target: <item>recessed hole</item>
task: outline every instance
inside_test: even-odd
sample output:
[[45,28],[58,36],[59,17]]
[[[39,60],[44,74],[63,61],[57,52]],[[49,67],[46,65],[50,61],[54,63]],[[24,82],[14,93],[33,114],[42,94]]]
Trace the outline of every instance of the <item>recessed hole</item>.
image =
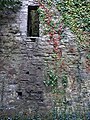
[[39,67],[37,68],[41,70],[41,68]]
[[26,74],[29,74],[29,71],[27,71]]
[[18,93],[18,96],[22,96],[22,92],[20,91],[16,93]]

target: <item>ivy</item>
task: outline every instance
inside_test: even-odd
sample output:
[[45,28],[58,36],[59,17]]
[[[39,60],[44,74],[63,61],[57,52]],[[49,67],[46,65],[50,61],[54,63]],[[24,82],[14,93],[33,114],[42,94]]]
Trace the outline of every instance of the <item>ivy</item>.
[[[61,100],[60,101],[63,106],[64,112],[66,112],[68,102],[66,98],[67,92],[66,92],[68,85],[68,79],[66,67],[64,69],[65,64],[63,60],[62,59],[62,50],[63,49],[59,48],[61,42],[60,41],[64,35],[63,34],[64,27],[69,27],[72,32],[77,36],[77,41],[75,41],[77,44],[77,48],[78,52],[80,55],[77,65],[78,75],[77,77],[80,88],[81,82],[80,66],[81,56],[80,51],[81,53],[81,48],[83,49],[84,46],[84,44],[87,49],[89,45],[89,41],[90,23],[90,8],[89,1],[81,0],[43,0],[45,1],[38,0],[40,5],[39,11],[41,15],[40,14],[40,19],[42,24],[45,31],[45,34],[48,34],[49,38],[49,43],[52,44],[53,48],[53,52],[51,56],[51,61],[47,62],[48,70],[44,71],[46,72],[45,76],[46,78],[44,82],[45,85],[51,88],[52,98],[55,102],[56,103],[60,103],[57,101]],[[90,58],[90,54],[89,56],[88,52],[86,58],[88,59]],[[88,66],[89,63],[87,59],[87,61],[86,60]],[[81,46],[80,46],[83,42],[83,47]],[[59,17],[59,18],[57,17],[58,15]],[[67,117],[63,118],[66,119],[66,118]],[[61,105],[60,108],[61,110]],[[50,63],[51,62],[53,63]]]
[[54,88],[57,86],[58,78],[58,77],[53,70],[48,70],[47,73],[46,80],[44,81],[45,85],[50,87],[50,86]]
[[63,74],[62,79],[62,84],[64,88],[67,88],[68,84],[68,80],[67,75]]
[[57,7],[58,11],[62,14],[64,20],[63,20],[65,25],[69,27],[77,36],[79,39],[80,40],[87,40],[88,38],[88,37],[90,30],[90,1],[86,0],[64,0],[60,1],[57,1]]
[[5,11],[6,10],[10,10],[14,11],[14,12],[18,10],[18,7],[19,9],[21,5],[21,1],[19,0],[0,0],[0,10]]

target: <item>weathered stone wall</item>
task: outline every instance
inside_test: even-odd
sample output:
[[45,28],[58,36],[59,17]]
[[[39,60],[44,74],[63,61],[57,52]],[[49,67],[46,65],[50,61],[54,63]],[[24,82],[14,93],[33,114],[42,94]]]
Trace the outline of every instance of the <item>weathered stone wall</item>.
[[[52,45],[50,45],[47,41],[47,37],[43,36],[36,39],[34,41],[29,38],[27,38],[27,23],[28,5],[38,5],[32,0],[22,0],[22,5],[20,10],[15,14],[16,13],[11,13],[6,15],[2,15],[0,18],[0,113],[6,113],[10,115],[13,114],[17,113],[24,114],[22,113],[29,114],[32,112],[37,112],[39,111],[41,113],[50,108],[51,104],[49,97],[47,97],[46,91],[45,87],[43,83],[44,75],[44,59],[48,57],[52,52]],[[79,51],[76,43],[72,33],[67,28],[64,32],[65,37],[62,39],[60,47],[62,48],[63,52],[63,58],[65,58],[65,62],[68,66],[67,69],[69,85],[67,89],[67,99],[70,104],[70,105],[75,103],[75,105],[79,103],[78,102],[85,101],[86,108],[89,104],[90,106],[89,100],[90,102],[90,75],[85,66],[85,59],[86,51],[82,49]],[[80,96],[78,91],[81,85],[81,89]],[[81,81],[79,84],[78,81],[79,78]],[[81,97],[80,101],[79,100],[79,96]],[[72,87],[73,82],[74,86]]]
[[22,5],[20,11],[15,14],[16,13],[7,13],[7,15],[1,16],[0,21],[0,109],[3,110],[9,114],[15,113],[25,113],[30,114],[33,110],[33,112],[44,111],[46,108],[47,104],[47,100],[45,94],[45,87],[43,84],[43,68],[44,66],[43,57],[47,56],[46,55],[44,49],[45,43],[45,39],[35,39],[34,41],[29,38],[27,38],[27,25],[28,9],[28,5],[38,5],[31,0],[30,2],[25,0],[23,0],[22,3]]
[[69,107],[73,106],[74,111],[76,108],[78,111],[77,106],[82,107],[80,108],[83,112],[85,106],[85,109],[88,109],[90,106],[90,72],[88,69],[87,71],[86,62],[86,58],[87,52],[86,48],[82,47],[80,47],[80,46],[76,41],[75,37],[67,27],[64,32],[65,37],[64,38],[61,43],[64,45],[63,51],[63,55],[65,59],[66,62],[65,62],[67,66],[66,70],[68,75],[68,80],[69,84],[67,90],[67,102],[69,103]]

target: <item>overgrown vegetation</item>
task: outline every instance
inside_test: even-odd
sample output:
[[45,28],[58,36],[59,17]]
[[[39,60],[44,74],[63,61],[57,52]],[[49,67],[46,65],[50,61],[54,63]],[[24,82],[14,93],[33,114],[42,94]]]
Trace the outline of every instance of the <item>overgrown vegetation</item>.
[[70,27],[70,28],[73,32],[82,39],[84,38],[82,36],[80,37],[79,34],[81,35],[85,35],[86,34],[87,36],[90,31],[90,1],[86,0],[61,0],[63,1],[59,1],[55,4],[57,5],[57,9],[59,10],[63,17],[63,21],[66,26]]
[[[44,82],[47,88],[51,88],[51,96],[52,100],[54,103],[54,118],[51,120],[59,120],[57,119],[64,120],[73,120],[73,119],[77,120],[86,119],[86,120],[90,119],[90,118],[82,117],[85,113],[82,114],[80,118],[77,114],[76,112],[75,114],[75,118],[72,117],[74,115],[69,115],[70,117],[66,117],[68,116],[68,112],[67,105],[68,107],[68,102],[66,98],[66,92],[68,85],[68,74],[64,66],[64,61],[62,57],[62,50],[63,49],[59,48],[60,42],[62,38],[62,34],[64,30],[65,27],[69,27],[69,28],[76,36],[76,41],[75,41],[77,44],[79,55],[80,53],[78,63],[80,63],[81,57],[81,56],[80,52],[83,47],[88,49],[87,51],[89,51],[89,43],[90,21],[90,3],[89,1],[75,0],[48,0],[42,1],[38,0],[39,2],[40,7],[38,11],[40,14],[40,20],[43,25],[44,29],[44,35],[49,35],[49,43],[53,45],[53,52],[51,56],[51,59],[48,59],[46,63],[47,63],[47,67],[45,70],[45,80]],[[78,84],[80,84],[79,87],[81,86],[81,81],[80,68],[79,64],[77,64],[78,72]],[[55,115],[55,114],[58,110],[59,107],[59,113],[58,113],[60,116],[60,112],[64,116],[60,118]],[[88,52],[87,54],[87,58],[89,58]],[[81,107],[80,109],[82,109]]]
[[21,1],[19,0],[0,0],[0,10],[5,11],[10,10],[14,11],[14,12],[18,10],[18,7],[19,9],[21,5]]
[[20,116],[22,115],[17,115],[13,117],[9,117],[5,116],[4,117],[0,117],[0,120],[90,120],[90,112],[82,113],[80,111],[72,112],[70,110],[70,113],[66,113],[63,111],[58,114],[58,113],[57,109],[54,109],[52,113],[49,114],[48,112],[48,115],[44,117],[42,115],[42,117],[38,115],[36,115],[32,117],[28,116],[28,117],[24,115]]

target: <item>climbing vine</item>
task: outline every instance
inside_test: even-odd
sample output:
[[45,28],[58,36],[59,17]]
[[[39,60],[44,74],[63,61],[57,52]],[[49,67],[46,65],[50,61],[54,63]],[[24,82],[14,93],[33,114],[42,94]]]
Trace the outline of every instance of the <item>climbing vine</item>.
[[[38,0],[39,4],[40,8],[39,6],[38,12],[40,13],[40,21],[42,24],[44,29],[43,34],[49,36],[49,38],[48,42],[53,45],[53,55],[52,53],[50,62],[47,62],[47,67],[46,71],[47,71],[44,82],[46,86],[51,88],[53,96],[56,98],[55,101],[55,106],[57,106],[57,98],[64,106],[64,112],[66,111],[67,105],[66,94],[66,90],[68,86],[68,76],[64,67],[65,64],[64,63],[62,55],[62,49],[58,46],[60,46],[61,40],[63,36],[63,32],[65,27],[69,27],[72,32],[73,32],[77,39],[76,40],[78,46],[78,50],[81,51],[80,49],[87,48],[88,50],[90,41],[89,42],[90,22],[90,3],[89,1],[75,0],[48,0],[42,1]],[[86,58],[89,59],[89,55],[87,52]],[[79,64],[78,66],[78,70],[80,68]],[[81,55],[80,58],[79,60],[81,60]],[[61,84],[59,83],[61,80]],[[80,72],[79,70],[78,74]],[[51,64],[49,63],[52,62]],[[80,64],[80,61],[79,62]],[[87,63],[88,65],[88,62]],[[48,65],[49,64],[51,65]]]
[[59,62],[57,61],[61,61],[62,55],[62,50],[60,47],[59,49],[60,41],[62,37],[61,34],[62,36],[63,28],[64,26],[62,22],[62,18],[55,13],[57,12],[53,10],[53,7],[56,11],[57,10],[52,2],[53,1],[47,1],[43,2],[39,1],[39,3],[40,7],[39,7],[38,11],[40,14],[40,22],[43,24],[44,28],[44,34],[48,34],[49,38],[48,42],[51,44],[52,44],[53,48],[53,54],[51,56],[53,62],[53,66],[54,66],[52,70],[48,64],[47,76],[48,78],[45,82],[44,80],[45,84],[48,84],[46,85],[51,86],[55,88],[55,86],[57,86],[58,79],[57,70],[57,65],[55,65]]
[[[62,51],[63,50],[59,49],[60,40],[62,39],[62,34],[64,27],[69,27],[72,32],[76,35],[77,39],[78,50],[80,51],[80,49],[87,49],[86,57],[86,59],[89,54],[90,49],[89,45],[90,43],[89,39],[90,31],[90,2],[88,0],[84,1],[80,0],[79,1],[75,0],[64,0],[60,1],[56,0],[48,0],[42,1],[38,0],[40,7],[38,11],[39,11],[40,15],[40,20],[42,23],[44,27],[44,34],[48,34],[50,39],[49,42],[53,44],[53,51],[56,55],[59,60],[62,56]],[[54,61],[57,61],[55,57]]]
[[[39,0],[38,3],[39,1],[39,6],[40,6],[38,10],[38,11],[40,15],[40,21],[42,24],[42,25],[44,28],[43,34],[46,35],[48,35],[48,43],[52,45],[53,53],[52,51],[51,57],[52,58],[46,61],[45,78],[44,83],[48,89],[49,87],[51,91],[52,100],[54,105],[54,112],[55,112],[57,108],[57,104],[61,101],[60,105],[62,103],[64,107],[65,110],[66,108],[66,89],[68,85],[68,83],[67,74],[63,71],[66,70],[62,67],[64,67],[64,59],[62,57],[62,49],[58,46],[60,46],[61,40],[63,36],[62,35],[64,28],[63,20],[61,15],[60,14],[60,13],[56,7],[56,2],[51,0],[43,1],[43,2]],[[56,117],[57,118],[58,118],[57,114]],[[60,72],[61,70],[61,74]]]

